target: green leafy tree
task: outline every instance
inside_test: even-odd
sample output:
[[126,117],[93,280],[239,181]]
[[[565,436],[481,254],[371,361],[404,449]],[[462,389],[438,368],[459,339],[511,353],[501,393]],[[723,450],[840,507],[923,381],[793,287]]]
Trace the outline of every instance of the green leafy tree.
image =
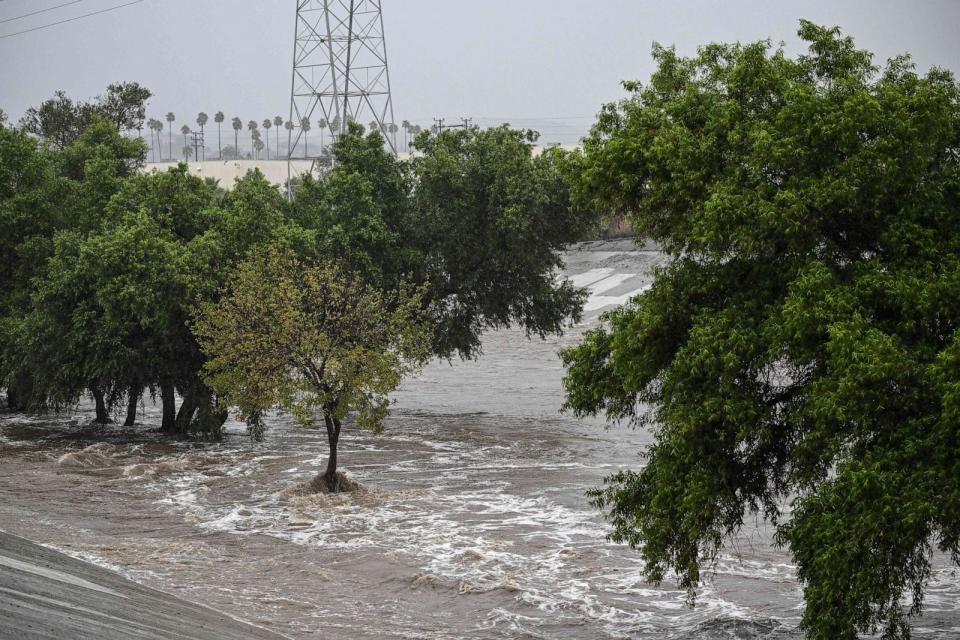
[[20,121],[20,125],[23,130],[36,135],[45,142],[55,148],[60,149],[64,148],[77,138],[89,122],[89,109],[81,104],[76,104],[62,91],[57,91],[53,98],[44,102],[38,107],[31,107]]
[[[19,406],[44,409],[64,407],[90,390],[96,401],[98,422],[108,421],[106,395],[110,390],[109,381],[98,375],[88,359],[75,357],[98,343],[95,333],[82,333],[93,325],[90,315],[82,316],[82,325],[73,323],[67,310],[71,301],[84,301],[98,292],[94,286],[68,288],[56,286],[63,281],[53,279],[59,254],[72,251],[87,234],[99,232],[107,222],[106,205],[127,178],[135,174],[143,164],[146,149],[143,141],[122,136],[112,123],[99,119],[62,152],[48,156],[47,166],[61,176],[48,186],[46,203],[24,201],[31,196],[29,173],[19,179],[12,190],[9,213],[14,217],[29,215],[33,222],[22,221],[9,232],[19,267],[13,287],[16,303],[0,314],[4,325],[2,375],[17,393]],[[51,291],[61,298],[54,304],[37,297],[52,280]],[[24,157],[24,168],[33,172],[44,166]],[[47,217],[48,207],[56,207],[55,218]],[[83,346],[71,351],[71,340]]]
[[385,150],[381,132],[362,136],[362,127],[352,122],[347,133],[333,143],[337,164],[319,180],[305,176],[293,201],[291,216],[301,227],[315,231],[319,251],[384,291],[396,290],[405,279],[428,286],[423,300],[431,321],[434,353],[442,357],[478,355],[482,332],[516,323],[536,335],[560,332],[567,318],[578,316],[584,294],[556,277],[561,264],[560,251],[579,237],[589,220],[586,211],[571,207],[560,155],[552,152],[535,159],[532,154],[532,134],[502,129],[449,132],[438,138],[421,138],[417,143],[424,155],[412,163],[403,163]]
[[[225,193],[192,175],[182,166],[164,173],[136,177],[125,184],[123,190],[112,199],[109,209],[112,219],[120,220],[138,211],[145,211],[171,239],[183,247],[181,269],[189,281],[189,288],[175,295],[169,294],[167,316],[177,318],[176,333],[168,334],[164,369],[154,377],[165,394],[165,430],[178,434],[199,433],[205,437],[217,437],[222,422],[221,417],[213,408],[211,392],[199,376],[205,360],[186,321],[200,303],[217,301],[234,268],[255,247],[263,243],[282,244],[307,255],[313,235],[302,231],[284,215],[284,200],[277,188],[270,184],[259,171],[254,171],[236,182],[233,189]],[[183,399],[181,407],[175,408],[175,390]]]
[[[31,311],[22,325],[21,348],[28,358],[34,379],[42,382],[33,400],[34,405],[56,410],[72,405],[89,389],[96,401],[97,422],[109,421],[108,408],[125,398],[132,401],[139,398],[144,387],[156,380],[170,358],[163,357],[175,350],[177,333],[182,333],[183,318],[177,319],[175,306],[188,282],[180,266],[182,249],[142,211],[98,233],[85,237],[70,230],[56,235],[56,250],[35,290]],[[135,415],[127,404],[127,423],[132,423]]]
[[135,82],[109,84],[105,95],[98,97],[93,107],[94,115],[111,123],[121,132],[134,131],[141,131],[146,117],[146,110],[147,102],[153,95],[151,91]]
[[[419,137],[414,146],[423,154],[410,162],[416,185],[412,198],[414,221],[398,230],[403,238],[413,234],[424,260],[424,280],[431,284],[427,296],[433,312],[434,351],[445,358],[456,352],[467,357],[479,353],[481,332],[518,324],[528,332],[542,337],[561,332],[566,321],[579,317],[585,294],[556,276],[563,263],[559,253],[582,236],[593,220],[590,209],[571,206],[562,153],[554,150],[534,159],[532,149],[536,134],[501,127],[482,131],[477,128]],[[339,145],[337,154],[338,164],[349,164],[340,158],[345,145]],[[383,142],[379,132],[372,137]]]
[[51,238],[56,230],[67,225],[69,218],[66,205],[71,195],[70,185],[59,176],[54,158],[40,149],[37,141],[22,131],[0,127],[0,387],[7,390],[8,408],[25,409],[32,394],[33,381],[23,364],[18,342],[20,324],[24,315],[30,312],[33,279],[41,274],[53,250]]
[[359,277],[330,265],[308,266],[285,252],[273,252],[242,263],[232,283],[230,294],[218,304],[205,306],[196,326],[202,343],[210,358],[207,367],[209,385],[216,390],[223,403],[238,407],[241,416],[256,429],[264,412],[273,407],[292,413],[301,424],[312,427],[317,416],[321,416],[328,435],[329,455],[325,472],[318,479],[327,491],[336,492],[342,488],[338,468],[338,447],[344,419],[354,412],[359,426],[380,431],[389,406],[388,394],[396,389],[404,377],[420,368],[428,353],[425,327],[419,320],[419,296],[397,292],[397,300],[389,301],[382,292],[365,285]]
[[658,69],[646,86],[627,82],[630,98],[604,108],[580,158],[579,196],[613,210],[628,212],[637,230],[659,242],[670,258],[648,292],[606,317],[604,324],[563,354],[569,407],[578,415],[604,413],[611,419],[653,426],[655,438],[641,470],[618,473],[594,496],[611,518],[614,539],[639,549],[649,578],[658,583],[673,570],[690,593],[701,581],[701,569],[742,526],[747,514],[759,513],[775,523],[777,543],[790,547],[807,600],[801,627],[818,640],[850,639],[881,630],[886,638],[908,638],[910,616],[920,614],[934,548],[960,563],[960,301],[960,89],[950,73],[937,69],[918,76],[907,57],[895,58],[881,71],[839,31],[803,22],[799,32],[810,52],[793,59],[768,43],[704,46],[694,58],[680,58],[672,49],[654,48]]
[[142,129],[146,111],[146,103],[152,95],[150,91],[136,83],[109,84],[106,94],[91,102],[74,102],[62,91],[58,91],[53,98],[44,102],[38,107],[30,107],[20,124],[24,130],[37,136],[56,149],[63,149],[76,140],[97,119],[106,120],[122,132]]

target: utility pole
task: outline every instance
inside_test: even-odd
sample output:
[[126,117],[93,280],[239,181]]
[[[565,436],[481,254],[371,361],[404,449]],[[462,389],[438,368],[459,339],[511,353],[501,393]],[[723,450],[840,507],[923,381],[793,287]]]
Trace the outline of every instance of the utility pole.
[[473,119],[471,118],[461,118],[461,123],[453,125],[446,125],[446,118],[434,118],[434,126],[438,135],[444,132],[444,130],[461,129],[467,130],[471,128]]
[[[394,116],[385,37],[380,0],[296,0],[296,15],[290,117],[294,127],[288,134],[288,182],[292,175],[291,159],[297,156],[297,148],[306,142],[302,122],[309,121],[312,125],[321,118],[326,120],[335,138],[347,132],[350,122],[376,122],[380,130],[384,132],[388,147],[395,155],[398,150],[393,132]],[[307,157],[313,161],[311,171],[317,167],[320,154]]]
[[194,151],[194,157],[197,162],[201,162],[200,157],[201,150],[205,150],[205,146],[204,133],[202,132],[192,131],[191,134]]

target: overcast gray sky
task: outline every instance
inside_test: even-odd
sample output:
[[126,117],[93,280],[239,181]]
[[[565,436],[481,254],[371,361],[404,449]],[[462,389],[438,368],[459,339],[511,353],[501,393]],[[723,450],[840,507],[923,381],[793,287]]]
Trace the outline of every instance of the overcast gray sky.
[[[471,116],[484,125],[500,119],[543,130],[545,141],[567,141],[587,128],[601,104],[621,97],[620,80],[649,78],[651,42],[675,45],[684,54],[709,41],[749,41],[768,37],[786,42],[790,51],[800,51],[796,34],[798,18],[841,26],[882,60],[901,52],[911,52],[921,70],[936,65],[960,71],[960,0],[539,0],[486,0],[479,2],[428,0],[382,0],[397,119],[429,124],[433,116]],[[0,106],[14,118],[60,89],[77,98],[92,98],[110,82],[134,79],[154,91],[149,113],[156,117],[173,110],[181,122],[192,123],[198,111],[222,111],[245,120],[288,114],[295,0],[148,0],[84,20],[0,40]],[[0,23],[0,35],[117,5],[130,0],[82,0],[72,5],[23,20]],[[0,0],[0,21],[63,3],[67,0]]]

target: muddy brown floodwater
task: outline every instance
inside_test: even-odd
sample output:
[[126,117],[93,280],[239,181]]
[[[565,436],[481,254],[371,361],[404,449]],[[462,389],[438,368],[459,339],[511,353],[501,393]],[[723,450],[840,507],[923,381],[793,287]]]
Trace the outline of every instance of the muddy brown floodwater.
[[[746,527],[713,568],[693,610],[686,607],[684,594],[668,583],[658,588],[644,582],[636,553],[606,541],[607,526],[583,494],[619,468],[637,467],[650,434],[562,416],[561,369],[557,349],[574,343],[600,312],[645,287],[660,255],[616,244],[593,246],[568,254],[568,277],[592,291],[586,321],[561,339],[529,340],[519,331],[500,331],[484,338],[484,355],[478,362],[435,363],[401,390],[383,436],[350,430],[343,439],[341,459],[346,472],[369,491],[351,496],[289,497],[289,488],[319,472],[327,454],[324,434],[295,427],[287,417],[272,417],[265,443],[251,444],[241,424],[231,423],[225,442],[214,444],[170,443],[151,431],[160,420],[156,407],[148,406],[137,428],[91,427],[92,409],[84,405],[68,416],[42,417],[0,413],[0,528],[117,570],[140,582],[296,638],[654,638],[658,639],[796,638],[802,599],[789,554],[770,545],[770,530],[762,523]],[[960,575],[949,563],[939,561],[930,583],[924,614],[915,624],[916,637],[960,637]]]

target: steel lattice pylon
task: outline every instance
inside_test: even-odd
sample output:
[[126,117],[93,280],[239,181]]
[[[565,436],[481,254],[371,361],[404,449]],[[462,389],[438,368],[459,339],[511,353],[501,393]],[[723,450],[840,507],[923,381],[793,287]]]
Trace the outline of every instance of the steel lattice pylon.
[[325,155],[319,143],[314,147],[310,145],[309,131],[317,127],[322,117],[335,135],[344,133],[350,120],[366,125],[374,121],[383,133],[391,150],[396,153],[394,117],[380,0],[297,0],[297,10],[290,118],[293,128],[289,130],[289,160],[310,159],[316,161]]

